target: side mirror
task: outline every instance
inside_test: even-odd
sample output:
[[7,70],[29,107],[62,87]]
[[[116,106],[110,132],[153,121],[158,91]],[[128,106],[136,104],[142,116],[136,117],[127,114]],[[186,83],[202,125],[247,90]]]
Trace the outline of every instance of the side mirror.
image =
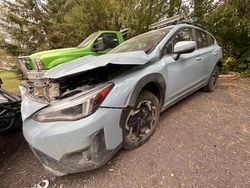
[[178,60],[181,54],[192,53],[196,48],[196,42],[194,41],[180,41],[182,42],[177,42],[174,47],[174,54],[173,56],[174,60]]
[[103,37],[99,37],[94,43],[92,48],[94,52],[95,50],[95,52],[105,50],[105,46]]
[[0,89],[1,87],[1,86],[3,83],[2,79],[0,77]]

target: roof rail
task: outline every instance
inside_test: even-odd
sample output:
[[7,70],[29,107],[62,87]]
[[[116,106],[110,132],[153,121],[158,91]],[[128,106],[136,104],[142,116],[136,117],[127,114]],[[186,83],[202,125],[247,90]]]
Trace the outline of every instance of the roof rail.
[[185,20],[177,23],[180,24],[186,24],[193,25],[199,27],[203,29],[207,29],[205,27],[200,24],[195,20],[185,21]]
[[175,24],[182,21],[186,20],[186,17],[182,15],[178,15],[168,18],[164,18],[157,22],[150,25],[149,28],[151,30],[165,27],[171,25]]

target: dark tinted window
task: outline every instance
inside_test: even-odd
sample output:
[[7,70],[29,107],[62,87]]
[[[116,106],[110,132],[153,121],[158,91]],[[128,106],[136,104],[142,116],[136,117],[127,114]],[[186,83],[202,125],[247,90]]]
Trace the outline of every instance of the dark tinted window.
[[114,33],[104,33],[100,35],[96,40],[97,42],[99,38],[103,38],[103,42],[105,46],[105,50],[106,49],[114,48],[119,45],[119,43],[117,35]]
[[171,39],[170,40],[164,47],[163,50],[163,54],[166,55],[172,55],[174,47],[177,42],[184,41],[194,41],[193,31],[192,28],[183,28],[181,29],[175,33]]
[[213,37],[211,35],[207,34],[208,36],[209,41],[210,45],[214,45],[215,42]]
[[209,35],[205,32],[201,30],[196,29],[197,48],[200,49],[198,48],[202,48],[210,46],[211,42],[210,43]]

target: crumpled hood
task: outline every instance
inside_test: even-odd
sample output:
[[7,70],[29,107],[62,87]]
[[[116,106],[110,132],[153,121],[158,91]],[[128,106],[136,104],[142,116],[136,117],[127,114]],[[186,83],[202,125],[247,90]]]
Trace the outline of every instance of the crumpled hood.
[[126,65],[141,65],[145,64],[151,60],[151,58],[143,51],[136,51],[134,52],[116,53],[112,53],[100,56],[85,56],[81,58],[62,64],[54,68],[49,70],[45,73],[44,78],[58,79],[64,77],[91,70],[96,68],[105,66],[109,64]]

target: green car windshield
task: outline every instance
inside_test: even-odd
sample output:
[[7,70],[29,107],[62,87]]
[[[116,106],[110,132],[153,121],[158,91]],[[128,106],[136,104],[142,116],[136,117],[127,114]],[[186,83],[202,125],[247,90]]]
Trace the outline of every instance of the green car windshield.
[[88,46],[88,45],[98,34],[98,32],[96,32],[92,34],[88,37],[82,42],[78,45],[78,48],[83,48],[87,46]]
[[120,45],[109,52],[110,53],[119,53],[135,51],[143,51],[146,53],[148,53],[157,46],[162,39],[169,33],[172,28],[173,27],[167,27],[169,28],[165,28],[151,31],[137,36],[132,38],[125,42]]

